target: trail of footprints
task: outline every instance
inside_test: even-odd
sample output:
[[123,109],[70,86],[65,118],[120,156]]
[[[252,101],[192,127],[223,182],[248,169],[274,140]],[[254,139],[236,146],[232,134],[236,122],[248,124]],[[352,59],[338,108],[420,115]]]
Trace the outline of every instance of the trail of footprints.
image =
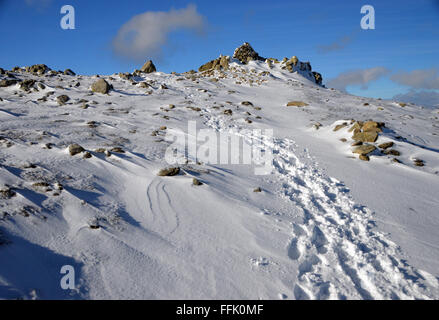
[[299,269],[294,292],[296,299],[408,299],[412,298],[427,299],[439,296],[437,279],[425,272],[416,270],[398,258],[401,254],[397,246],[374,228],[375,224],[372,219],[372,211],[355,203],[350,197],[347,188],[337,181],[326,176],[317,168],[317,164],[308,156],[302,161],[295,154],[293,142],[284,139],[274,141],[272,146],[274,154],[274,168],[282,182],[283,196],[303,210],[303,223],[293,225],[292,238],[287,250],[290,259],[298,261]]

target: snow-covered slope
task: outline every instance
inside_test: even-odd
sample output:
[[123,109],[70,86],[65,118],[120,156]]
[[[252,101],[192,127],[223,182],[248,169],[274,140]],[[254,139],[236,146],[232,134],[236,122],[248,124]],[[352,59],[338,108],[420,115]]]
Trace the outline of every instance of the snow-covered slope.
[[[158,299],[439,299],[439,174],[439,111],[395,102],[350,96],[315,84],[312,78],[289,72],[283,63],[252,61],[245,65],[231,59],[229,70],[218,70],[211,73],[166,74],[158,72],[125,79],[117,75],[103,77],[114,87],[108,94],[91,93],[90,86],[99,78],[64,74],[37,76],[24,72],[14,73],[18,79],[35,79],[38,90],[22,91],[19,84],[0,88],[0,190],[0,298]],[[234,131],[244,139],[252,132],[244,129],[274,129],[274,139],[262,139],[263,149],[273,150],[273,169],[270,175],[256,175],[254,166],[199,163],[191,159],[180,167],[180,174],[168,178],[156,174],[166,166],[165,153],[171,143],[164,135],[188,132],[188,121],[196,121],[197,128],[226,132]],[[370,154],[370,161],[361,161],[352,151],[352,120],[385,122],[385,126],[374,145],[392,141],[400,156],[386,155],[376,150]],[[76,270],[76,290],[62,290],[60,268],[71,264]],[[84,152],[71,157],[67,147],[75,142],[91,153],[91,158],[83,158]],[[61,107],[56,100],[61,94],[71,98]],[[305,102],[305,107],[286,106],[291,101]],[[414,159],[423,160],[424,167],[415,165]],[[344,127],[334,132],[335,125],[344,123]],[[193,177],[202,182],[199,186],[193,185]],[[115,149],[106,154],[98,148]]]

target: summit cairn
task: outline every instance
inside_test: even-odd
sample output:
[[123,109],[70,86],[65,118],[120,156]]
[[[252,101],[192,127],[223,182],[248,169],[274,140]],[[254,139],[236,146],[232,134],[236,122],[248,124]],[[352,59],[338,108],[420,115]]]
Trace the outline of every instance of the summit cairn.
[[250,61],[255,60],[265,61],[266,59],[263,58],[259,56],[259,55],[252,47],[249,43],[245,42],[245,43],[236,49],[234,53],[233,58],[234,58],[238,59],[241,63],[246,64]]
[[146,62],[140,70],[141,72],[148,73],[152,73],[157,71],[155,66],[151,60],[150,60]]

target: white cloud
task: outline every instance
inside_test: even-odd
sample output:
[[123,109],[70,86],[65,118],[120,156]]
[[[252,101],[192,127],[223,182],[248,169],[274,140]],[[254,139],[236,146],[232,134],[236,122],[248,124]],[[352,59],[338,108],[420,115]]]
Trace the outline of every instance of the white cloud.
[[395,95],[393,98],[393,100],[404,102],[408,102],[429,107],[438,107],[439,109],[439,92],[435,91],[426,91],[428,90],[417,91],[412,89],[408,93]]
[[390,79],[397,83],[403,85],[418,89],[439,89],[439,71],[436,67],[431,69],[423,69],[415,70],[408,72],[400,72],[392,76]]
[[205,31],[206,25],[206,21],[204,17],[198,13],[195,5],[189,5],[185,9],[172,9],[167,12],[156,12],[150,11],[133,17],[121,27],[113,40],[113,49],[116,54],[123,57],[138,61],[142,61],[161,56],[164,47],[168,42],[168,35],[172,32],[178,30],[187,30],[196,32],[197,34],[201,34]]
[[350,71],[344,72],[340,74],[335,78],[331,79],[327,82],[327,87],[332,87],[344,91],[346,91],[347,86],[354,85],[361,85],[363,89],[367,89],[369,83],[378,79],[384,76],[390,72],[387,68],[383,67],[376,67],[372,68],[366,69],[361,69]]
[[342,37],[338,39],[332,43],[325,45],[321,45],[317,46],[317,52],[323,54],[329,53],[330,52],[342,50],[354,40],[354,36],[353,34],[351,35],[347,35]]

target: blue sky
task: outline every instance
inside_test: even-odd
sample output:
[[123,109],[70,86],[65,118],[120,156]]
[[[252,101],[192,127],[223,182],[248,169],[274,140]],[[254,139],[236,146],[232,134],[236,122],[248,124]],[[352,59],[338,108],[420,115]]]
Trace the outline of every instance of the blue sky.
[[[388,98],[398,95],[402,97],[427,92],[439,95],[438,63],[439,51],[439,1],[433,0],[324,1],[320,0],[261,1],[257,0],[247,1],[202,1],[92,0],[0,0],[0,38],[2,42],[0,53],[0,66],[4,68],[44,63],[56,70],[70,68],[81,74],[107,74],[132,71],[151,57],[160,71],[169,72],[174,71],[181,72],[196,68],[203,63],[224,54],[231,55],[234,49],[246,40],[264,57],[290,57],[294,54],[304,61],[310,61],[314,69],[323,75],[325,83],[344,88],[351,93],[366,96]],[[204,23],[191,26],[191,21],[176,23],[184,27],[170,28],[170,32],[162,34],[167,40],[157,45],[161,53],[146,50],[144,58],[141,51],[137,51],[142,58],[122,56],[115,48],[113,42],[121,27],[137,15],[147,12],[168,12],[172,9],[181,10],[192,4],[196,6],[196,16],[203,19]],[[376,17],[376,30],[364,30],[360,29],[361,7],[366,4],[374,5]],[[64,30],[60,28],[61,7],[68,4],[75,8],[76,30]],[[166,15],[159,23],[161,32],[167,25]],[[148,26],[143,25],[142,30],[149,39]]]

